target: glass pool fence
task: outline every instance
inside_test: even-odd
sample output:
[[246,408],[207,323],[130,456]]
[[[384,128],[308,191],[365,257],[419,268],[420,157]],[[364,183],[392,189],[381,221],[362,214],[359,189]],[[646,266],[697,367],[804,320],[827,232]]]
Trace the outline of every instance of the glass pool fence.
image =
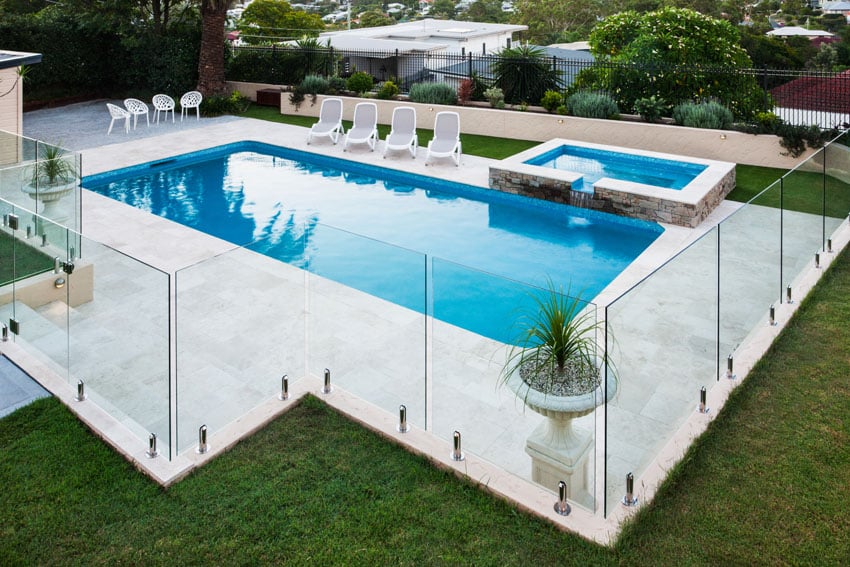
[[[211,445],[228,434],[245,414],[277,398],[284,374],[292,385],[308,376],[321,378],[329,371],[333,387],[351,392],[372,408],[396,415],[404,404],[409,424],[429,431],[450,446],[455,432],[462,434],[463,450],[556,494],[558,479],[567,481],[571,502],[600,514],[610,514],[623,498],[626,473],[633,473],[637,486],[648,466],[696,408],[700,387],[712,388],[723,376],[727,361],[768,318],[770,305],[779,305],[813,263],[815,253],[827,254],[828,240],[845,224],[850,205],[850,153],[843,136],[792,170],[604,309],[587,302],[582,311],[600,324],[597,338],[611,362],[605,370],[617,376],[606,403],[573,420],[571,448],[545,446],[559,433],[551,419],[527,407],[523,397],[502,383],[502,368],[511,349],[506,340],[518,315],[518,299],[540,295],[544,290],[313,222],[240,246],[169,274],[4,199],[2,235],[11,258],[11,273],[5,275],[1,307],[10,338],[74,386],[84,381],[87,397],[136,435],[140,453],[155,433],[162,459],[196,449],[199,427],[206,425]],[[346,287],[334,282],[334,273],[353,269],[411,291],[401,304],[370,294],[369,281]],[[506,305],[498,323],[506,331],[473,332],[461,324],[487,304]],[[313,244],[325,239],[348,239],[362,255],[336,256]],[[289,264],[261,254],[272,249]],[[475,285],[457,286],[458,276]],[[375,262],[392,256],[396,262]]]
[[776,181],[638,284],[605,307],[607,347],[620,387],[616,399],[606,404],[604,510],[607,515],[622,504],[629,472],[637,481],[690,415],[697,411],[701,388],[710,389],[727,376],[730,356],[733,361],[758,329],[769,324],[771,310],[792,298],[804,274],[815,265],[817,255],[831,254],[830,245],[836,231],[846,223],[850,209],[850,152],[846,132]]

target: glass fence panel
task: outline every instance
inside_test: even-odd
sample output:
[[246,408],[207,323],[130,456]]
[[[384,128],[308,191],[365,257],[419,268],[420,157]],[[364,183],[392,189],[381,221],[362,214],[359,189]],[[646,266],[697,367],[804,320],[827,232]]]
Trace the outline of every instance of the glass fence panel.
[[718,236],[716,227],[608,306],[606,312],[606,338],[609,367],[616,373],[617,385],[616,396],[608,402],[606,410],[605,503],[606,515],[619,505],[625,493],[625,476],[631,472],[638,487],[640,476],[684,422],[697,409],[701,387],[711,390],[717,379],[717,316]]
[[35,201],[30,197],[26,191],[28,189],[32,174],[33,162],[20,163],[0,169],[0,198],[12,205],[33,211],[35,210]]
[[283,246],[280,239],[259,240],[246,247],[236,248],[176,272],[176,345],[178,453],[196,447],[200,427],[206,425],[209,443],[230,424],[264,403],[279,399],[284,375],[292,386],[305,375],[305,272],[283,260],[304,256],[304,239],[300,236],[290,234]]
[[64,270],[68,294],[71,382],[84,381],[87,396],[139,437],[139,449],[148,447],[149,434],[157,434],[159,453],[172,457],[169,440],[171,436],[169,407],[170,387],[170,275],[117,251],[87,238],[81,238],[78,252],[70,253]]
[[[780,273],[782,211],[775,205],[779,202],[780,185],[778,181],[750,201],[721,223],[718,228],[720,237],[719,352],[722,364],[720,370],[722,376],[728,375],[728,357],[734,353],[752,331],[767,323],[771,306],[780,304],[783,291]],[[734,372],[734,358],[732,362]]]
[[324,379],[325,368],[329,371],[332,387],[339,387],[397,416],[401,405],[405,405],[408,424],[425,428],[426,340],[426,258],[423,254],[325,225],[315,224],[306,232],[308,254],[305,266],[309,273],[308,294],[308,374]]
[[[55,272],[55,257],[65,257],[67,246],[67,231],[33,215],[28,211],[3,203],[2,251],[0,255],[0,284],[2,288],[2,322],[9,329],[10,337],[25,347],[29,354],[35,357],[63,378],[68,376],[69,355],[68,350],[68,331],[69,287],[66,275],[61,271]],[[40,236],[42,230],[51,232],[55,238],[48,240]],[[38,227],[39,232],[34,232],[32,227]]]
[[0,131],[0,169],[17,166],[28,160],[34,160],[35,152],[36,141],[26,137],[18,136],[10,132]]
[[[594,304],[569,295],[569,282],[553,282],[552,289],[543,289],[476,270],[438,258],[432,258],[433,305],[432,362],[429,413],[434,434],[452,444],[455,430],[461,434],[462,449],[486,460],[504,470],[557,493],[560,480],[566,481],[569,500],[592,511],[596,503],[596,431],[595,408],[602,403],[601,394],[585,381],[575,378],[569,363],[561,374],[534,373],[534,352],[544,354],[552,346],[557,354],[557,346],[570,330],[581,329],[592,360],[596,360],[597,330],[597,310]],[[529,371],[544,383],[532,389],[526,385],[525,377]],[[546,394],[548,376],[559,383],[558,388],[574,388]],[[583,385],[588,387],[583,399],[570,398],[566,393],[579,391]],[[533,327],[541,334],[528,339],[526,332]],[[538,340],[547,329],[554,329],[546,340]]]
[[825,242],[823,227],[823,213],[825,190],[822,168],[816,165],[814,160],[822,160],[823,148],[812,158],[782,178],[783,232],[783,241],[782,266],[785,283],[794,287],[795,282],[804,269],[813,265],[815,254],[821,251]]
[[830,238],[847,218],[850,211],[850,134],[845,133],[824,149],[826,197],[824,225],[826,237]]

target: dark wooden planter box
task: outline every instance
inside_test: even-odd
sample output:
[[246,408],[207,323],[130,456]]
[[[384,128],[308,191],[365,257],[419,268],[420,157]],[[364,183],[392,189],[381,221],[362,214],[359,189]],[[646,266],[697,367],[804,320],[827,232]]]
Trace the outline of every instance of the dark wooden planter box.
[[269,106],[280,108],[281,90],[272,88],[258,90],[256,96],[258,105]]

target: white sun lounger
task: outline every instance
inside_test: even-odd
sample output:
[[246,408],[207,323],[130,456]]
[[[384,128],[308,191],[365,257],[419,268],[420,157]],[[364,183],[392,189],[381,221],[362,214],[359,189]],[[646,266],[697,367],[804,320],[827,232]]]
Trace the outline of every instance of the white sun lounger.
[[460,136],[459,116],[457,112],[445,111],[437,113],[435,120],[434,133],[434,137],[427,145],[426,166],[431,157],[451,157],[458,167],[462,154]]
[[377,128],[377,105],[373,102],[362,102],[356,104],[354,114],[353,123],[352,127],[346,135],[343,150],[345,152],[349,144],[364,143],[368,145],[371,151],[374,151],[376,143],[379,139]]
[[418,148],[418,138],[416,132],[416,112],[414,107],[407,107],[401,106],[395,108],[392,115],[391,131],[386,140],[383,154],[385,158],[388,150],[408,150],[414,159]]
[[325,98],[321,103],[319,121],[311,126],[310,132],[308,133],[307,144],[311,143],[313,137],[319,137],[328,136],[335,145],[341,133],[345,133],[342,123],[342,99],[336,98]]

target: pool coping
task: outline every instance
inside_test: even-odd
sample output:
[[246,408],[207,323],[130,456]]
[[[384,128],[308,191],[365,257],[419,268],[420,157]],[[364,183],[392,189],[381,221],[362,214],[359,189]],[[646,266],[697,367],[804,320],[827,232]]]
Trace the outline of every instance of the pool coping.
[[[556,138],[490,165],[489,182],[491,188],[509,193],[531,196],[639,219],[694,228],[704,221],[715,208],[735,186],[735,163],[633,149],[619,146],[605,145],[560,138]],[[677,190],[604,177],[593,184],[590,192],[584,187],[573,189],[574,185],[581,185],[583,177],[580,173],[529,164],[525,161],[557,149],[564,145],[568,145],[597,150],[615,151],[624,154],[694,164],[705,165],[705,170],[700,173],[684,188]]]

